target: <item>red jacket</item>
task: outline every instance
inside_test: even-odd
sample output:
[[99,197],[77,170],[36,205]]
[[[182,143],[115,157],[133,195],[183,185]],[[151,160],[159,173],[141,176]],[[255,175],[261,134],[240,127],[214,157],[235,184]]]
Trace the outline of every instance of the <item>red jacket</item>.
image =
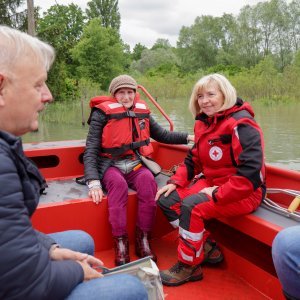
[[171,181],[182,187],[187,187],[196,174],[202,173],[211,186],[218,186],[213,193],[213,200],[221,204],[237,201],[248,197],[260,187],[264,185],[265,179],[264,148],[263,134],[259,126],[254,119],[254,114],[250,105],[238,99],[235,106],[210,118],[203,114],[197,116],[194,128],[195,138],[195,145],[189,152],[184,162],[178,169],[175,175],[171,177]]
[[138,149],[141,154],[148,157],[153,151],[152,145],[150,143],[150,128],[149,121],[150,111],[146,103],[140,99],[138,94],[137,94],[134,101],[134,107],[130,110],[126,109],[122,104],[118,103],[115,98],[107,96],[100,96],[92,98],[90,104],[91,108],[95,107],[99,109],[108,117],[108,121],[103,130],[102,137],[101,151],[100,155],[108,157],[116,157],[134,154],[133,150]]

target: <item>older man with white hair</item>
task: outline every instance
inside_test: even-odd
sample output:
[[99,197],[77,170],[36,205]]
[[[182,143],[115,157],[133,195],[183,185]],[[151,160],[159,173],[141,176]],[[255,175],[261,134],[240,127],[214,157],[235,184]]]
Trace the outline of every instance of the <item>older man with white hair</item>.
[[20,136],[28,132],[38,130],[38,114],[44,109],[45,105],[53,100],[51,93],[46,85],[47,73],[54,60],[55,55],[52,47],[36,38],[5,26],[0,26],[0,181],[1,185],[0,192],[0,299],[133,299],[147,299],[147,292],[141,282],[135,277],[128,275],[119,275],[104,277],[92,267],[102,265],[101,261],[93,256],[94,246],[92,238],[86,233],[81,231],[69,231],[47,235],[41,233],[33,229],[30,219],[38,204],[40,193],[45,186],[45,182],[38,169],[25,157]]

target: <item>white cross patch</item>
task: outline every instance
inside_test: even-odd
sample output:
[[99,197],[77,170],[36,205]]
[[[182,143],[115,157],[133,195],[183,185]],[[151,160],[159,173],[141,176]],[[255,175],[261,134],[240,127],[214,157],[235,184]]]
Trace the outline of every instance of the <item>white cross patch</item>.
[[214,161],[217,161],[221,159],[223,155],[222,149],[216,146],[215,146],[211,148],[209,152],[209,154],[210,158]]

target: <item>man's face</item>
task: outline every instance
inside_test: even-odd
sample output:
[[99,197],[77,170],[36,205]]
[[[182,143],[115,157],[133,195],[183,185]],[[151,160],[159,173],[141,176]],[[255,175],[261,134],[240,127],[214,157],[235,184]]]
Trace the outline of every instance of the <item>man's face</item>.
[[45,104],[52,101],[52,96],[46,84],[47,74],[46,70],[43,64],[38,62],[30,56],[26,56],[10,71],[10,75],[2,77],[2,83],[0,80],[0,128],[18,136],[22,135],[30,131],[38,130],[38,114],[44,109]]

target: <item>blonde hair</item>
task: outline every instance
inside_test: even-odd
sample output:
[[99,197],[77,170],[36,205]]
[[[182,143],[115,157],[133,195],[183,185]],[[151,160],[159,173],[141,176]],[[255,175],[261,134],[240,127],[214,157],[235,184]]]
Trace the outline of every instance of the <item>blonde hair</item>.
[[222,93],[224,97],[224,103],[218,111],[223,111],[232,107],[235,105],[237,98],[236,90],[235,89],[226,77],[220,74],[214,73],[216,74],[211,74],[203,77],[194,85],[189,104],[189,108],[194,117],[195,116],[202,112],[198,103],[198,93],[204,89],[208,88],[208,86],[215,85]]
[[11,28],[6,26],[0,25],[0,72],[8,72],[19,62],[21,58],[27,55],[33,55],[33,59],[44,64],[47,71],[49,70],[55,58],[55,51],[51,46],[35,37],[33,37],[23,32]]

